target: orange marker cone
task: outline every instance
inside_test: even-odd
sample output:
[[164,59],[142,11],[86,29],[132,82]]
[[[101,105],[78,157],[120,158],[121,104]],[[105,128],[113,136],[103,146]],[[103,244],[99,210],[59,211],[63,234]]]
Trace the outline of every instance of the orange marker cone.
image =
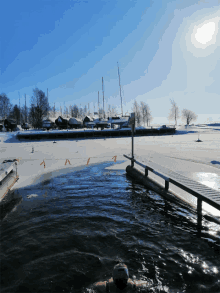
[[44,169],[45,167],[45,161],[43,159],[43,161],[40,165],[44,164]]
[[116,161],[117,156],[115,156],[111,159],[115,159],[114,160],[115,163]]

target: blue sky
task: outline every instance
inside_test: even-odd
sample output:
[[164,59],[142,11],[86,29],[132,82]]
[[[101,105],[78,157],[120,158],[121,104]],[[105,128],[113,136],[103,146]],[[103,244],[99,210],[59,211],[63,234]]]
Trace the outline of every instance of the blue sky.
[[21,105],[24,104],[24,95],[27,95],[27,104],[33,92],[33,88],[37,87],[49,93],[49,102],[58,108],[72,104],[84,106],[90,104],[90,110],[97,110],[98,92],[102,103],[102,76],[104,80],[105,105],[114,105],[121,111],[120,104],[117,65],[118,61],[120,67],[124,114],[131,111],[134,100],[146,102],[150,107],[155,123],[168,123],[167,119],[171,107],[170,99],[174,99],[181,110],[185,108],[194,111],[198,116],[197,122],[220,121],[220,89],[218,80],[220,75],[220,2],[216,0],[209,1],[179,0],[166,1],[160,0],[68,0],[10,0],[1,2],[0,6],[2,13],[0,21],[1,28],[1,69],[0,92],[5,92],[13,104],[19,104],[19,92],[21,99]]

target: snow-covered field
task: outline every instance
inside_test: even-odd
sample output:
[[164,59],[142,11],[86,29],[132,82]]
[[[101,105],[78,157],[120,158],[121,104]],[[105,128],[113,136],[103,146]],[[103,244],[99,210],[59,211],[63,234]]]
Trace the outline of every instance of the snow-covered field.
[[[19,158],[18,171],[20,178],[13,188],[17,188],[39,182],[73,170],[84,168],[88,165],[108,161],[114,164],[108,169],[125,169],[130,162],[122,156],[125,154],[129,155],[131,152],[131,138],[84,139],[56,140],[56,144],[52,141],[29,141],[21,142],[15,138],[16,132],[8,133],[0,132],[0,162],[6,159]],[[212,188],[220,191],[220,127],[192,126],[185,128],[185,126],[178,126],[175,135],[134,137],[134,151],[136,159],[143,162],[146,159],[150,159],[186,176],[207,185]],[[155,179],[162,184],[164,184],[163,180],[155,175],[150,174],[151,178]],[[114,163],[115,156],[117,161],[125,161],[118,164]],[[175,188],[171,186],[174,192],[180,193]],[[201,142],[195,142],[200,138]]]

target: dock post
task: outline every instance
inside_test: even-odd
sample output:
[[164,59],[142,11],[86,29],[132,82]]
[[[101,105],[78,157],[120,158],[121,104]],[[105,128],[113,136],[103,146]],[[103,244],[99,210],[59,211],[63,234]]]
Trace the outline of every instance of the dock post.
[[202,222],[202,200],[199,198],[197,198],[197,218],[198,216],[197,221],[198,231],[201,232]]
[[134,137],[135,121],[135,113],[131,113],[131,115],[129,119],[129,124],[131,127],[132,137],[131,144],[132,142],[131,148],[132,146],[132,154],[131,163],[131,167],[134,167]]
[[165,180],[165,191],[168,191],[169,187],[169,181]]
[[147,178],[148,174],[148,170],[146,166],[145,171],[145,175]]

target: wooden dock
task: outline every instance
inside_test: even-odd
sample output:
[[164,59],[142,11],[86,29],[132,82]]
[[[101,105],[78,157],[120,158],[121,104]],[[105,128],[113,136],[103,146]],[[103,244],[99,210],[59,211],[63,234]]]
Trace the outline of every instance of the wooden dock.
[[8,162],[0,164],[0,203],[4,200],[9,192],[13,186],[17,181],[19,177],[17,174],[17,162]]
[[148,171],[152,172],[165,180],[165,191],[168,191],[169,187],[169,182],[180,188],[185,191],[191,194],[197,198],[197,203],[198,223],[199,229],[202,224],[202,203],[203,201],[207,203],[216,209],[220,210],[220,192],[206,186],[180,174],[149,160],[147,160],[145,165],[139,162],[135,159],[124,155],[127,159],[131,160],[131,165],[133,168],[134,162],[145,169],[145,176],[148,176]]

